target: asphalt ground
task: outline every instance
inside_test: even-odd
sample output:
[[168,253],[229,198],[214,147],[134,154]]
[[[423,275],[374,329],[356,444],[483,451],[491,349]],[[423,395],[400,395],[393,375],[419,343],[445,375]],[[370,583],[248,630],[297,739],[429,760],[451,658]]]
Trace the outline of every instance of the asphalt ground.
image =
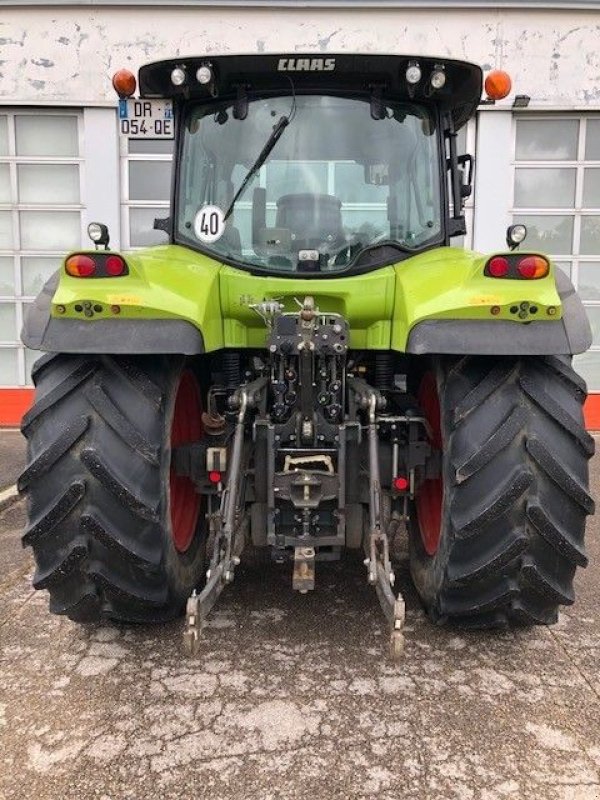
[[[316,591],[304,596],[292,593],[289,571],[276,567],[240,570],[214,613],[199,656],[192,659],[181,654],[182,622],[157,627],[79,626],[47,612],[47,593],[31,591],[32,560],[19,542],[25,511],[21,500],[0,512],[0,796],[1,800],[101,798],[236,800],[359,798],[434,800],[598,800],[600,796],[600,545],[596,518],[588,524],[589,567],[577,575],[577,603],[561,614],[558,626],[508,632],[469,633],[433,627],[423,615],[403,564],[397,581],[407,599],[406,649],[402,663],[394,664],[385,659],[386,630],[374,591],[366,585],[362,564],[318,566]],[[600,480],[600,459],[592,461],[593,490]]]
[[23,469],[25,465],[25,456],[26,452],[25,441],[19,430],[0,430],[0,492],[15,483],[20,473]]

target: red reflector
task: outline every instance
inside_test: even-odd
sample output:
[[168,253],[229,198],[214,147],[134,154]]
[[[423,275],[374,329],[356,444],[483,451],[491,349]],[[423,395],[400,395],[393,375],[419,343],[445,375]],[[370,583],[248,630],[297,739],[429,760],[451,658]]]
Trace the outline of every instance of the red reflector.
[[545,277],[549,271],[549,264],[546,259],[540,256],[528,256],[518,261],[517,269],[522,277],[528,279],[535,279]]
[[488,270],[490,275],[494,277],[502,277],[506,276],[509,270],[509,263],[507,259],[499,256],[491,259],[488,264]]
[[105,266],[106,271],[108,275],[113,276],[118,276],[123,274],[125,270],[125,263],[121,257],[115,255],[111,255],[106,259]]
[[66,260],[65,264],[65,268],[68,274],[75,277],[88,277],[93,275],[96,270],[96,264],[92,257],[85,255],[73,255]]
[[210,471],[208,474],[209,481],[214,484],[217,484],[221,482],[222,478],[222,473],[218,471],[214,470],[215,471]]
[[409,485],[409,481],[406,477],[402,476],[397,476],[399,477],[394,478],[393,483],[394,488],[398,491],[404,491],[408,489]]

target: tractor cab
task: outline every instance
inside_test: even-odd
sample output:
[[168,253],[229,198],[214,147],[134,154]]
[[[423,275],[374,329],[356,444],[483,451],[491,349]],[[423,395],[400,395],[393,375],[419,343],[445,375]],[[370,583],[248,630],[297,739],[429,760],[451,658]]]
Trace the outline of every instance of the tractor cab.
[[480,67],[461,62],[396,56],[285,57],[266,55],[169,60],[147,65],[140,70],[140,98],[173,100],[177,142],[175,175],[169,231],[173,241],[229,264],[262,274],[338,275],[376,268],[444,244],[465,230],[461,199],[470,191],[464,184],[455,145],[456,130],[470,117],[480,98],[482,78]]

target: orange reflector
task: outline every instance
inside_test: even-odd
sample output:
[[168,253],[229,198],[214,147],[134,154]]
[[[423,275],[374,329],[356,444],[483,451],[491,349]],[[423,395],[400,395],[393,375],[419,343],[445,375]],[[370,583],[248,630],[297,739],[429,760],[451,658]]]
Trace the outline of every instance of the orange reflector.
[[66,260],[65,265],[66,272],[73,277],[90,277],[96,272],[96,265],[94,261],[90,256],[80,254],[71,256]]
[[492,100],[499,100],[507,97],[511,90],[512,86],[512,82],[510,76],[506,72],[499,70],[494,70],[486,76],[484,87],[488,98]]
[[547,260],[540,256],[527,256],[519,261],[517,265],[518,272],[523,278],[530,279],[536,279],[545,277],[549,271],[549,264]]
[[129,70],[122,69],[113,74],[112,83],[113,87],[121,99],[127,98],[133,95],[136,89],[136,78]]

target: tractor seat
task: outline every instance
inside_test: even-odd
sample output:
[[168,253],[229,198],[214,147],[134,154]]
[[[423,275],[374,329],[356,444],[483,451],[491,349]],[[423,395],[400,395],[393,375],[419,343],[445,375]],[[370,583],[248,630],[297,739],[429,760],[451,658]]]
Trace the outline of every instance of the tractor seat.
[[295,249],[317,249],[324,251],[337,249],[345,243],[346,239],[342,224],[341,201],[335,196],[324,194],[299,193],[283,195],[277,202],[276,226],[280,228],[286,228],[290,230]]

